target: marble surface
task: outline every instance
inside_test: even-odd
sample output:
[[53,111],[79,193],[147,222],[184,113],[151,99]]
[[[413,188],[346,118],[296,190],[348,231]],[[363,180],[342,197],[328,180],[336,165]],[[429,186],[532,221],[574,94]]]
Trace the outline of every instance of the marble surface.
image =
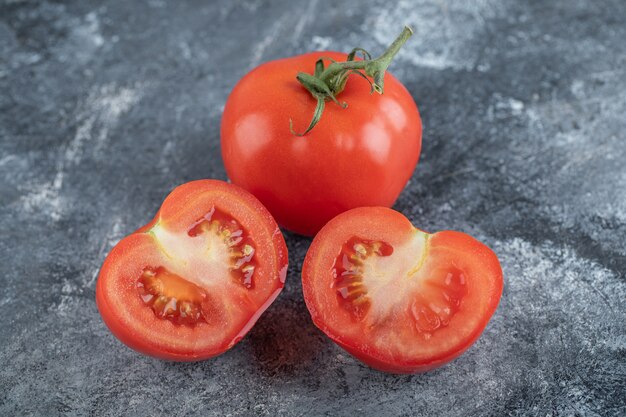
[[[4,1],[0,1],[0,360],[0,415],[71,415],[326,416],[626,415],[626,31],[626,2],[619,0],[575,1],[451,0],[385,1],[145,1]],[[407,86],[420,108],[424,124],[423,155],[413,177],[395,206],[424,230],[456,229],[475,235],[493,248],[502,261],[506,285],[500,306],[481,339],[463,357],[431,373],[396,377],[368,369],[337,347],[313,326],[302,299],[299,273],[310,239],[285,233],[291,259],[286,288],[245,339],[232,350],[213,360],[190,364],[169,363],[138,355],[116,340],[101,321],[94,302],[95,277],[106,254],[119,239],[149,220],[173,186],[196,178],[226,178],[219,150],[220,117],[227,95],[239,78],[261,62],[316,49],[349,50],[358,44],[377,54],[407,22],[416,32],[390,69]]]

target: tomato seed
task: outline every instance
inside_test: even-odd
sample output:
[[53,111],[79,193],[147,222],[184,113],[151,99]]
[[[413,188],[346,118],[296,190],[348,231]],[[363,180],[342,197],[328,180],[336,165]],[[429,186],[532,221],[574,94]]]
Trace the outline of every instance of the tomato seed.
[[207,297],[206,291],[183,278],[168,271],[163,267],[156,268],[145,268],[137,282],[136,287],[143,302],[152,309],[157,317],[169,320],[176,324],[193,325],[206,320],[203,314],[202,304]]
[[344,244],[341,251],[335,260],[332,271],[333,281],[331,287],[336,288],[339,303],[350,312],[356,320],[362,320],[368,312],[371,303],[368,294],[367,289],[363,283],[363,263],[368,257],[375,256],[390,256],[393,252],[393,247],[385,242],[380,242],[361,239],[353,237]]
[[254,257],[256,251],[254,243],[249,235],[239,223],[239,222],[229,215],[213,207],[212,210],[195,223],[188,233],[189,237],[195,237],[210,233],[219,237],[228,248],[230,255],[230,271],[234,280],[248,289],[254,288],[254,282],[253,277],[256,266],[256,261]]

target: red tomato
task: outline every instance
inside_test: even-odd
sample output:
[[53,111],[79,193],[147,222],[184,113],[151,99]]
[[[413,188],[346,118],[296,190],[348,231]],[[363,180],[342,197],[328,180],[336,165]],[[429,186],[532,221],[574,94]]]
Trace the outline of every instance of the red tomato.
[[345,109],[331,101],[327,102],[321,120],[307,135],[299,137],[290,132],[289,119],[293,120],[294,130],[301,132],[307,128],[317,101],[295,78],[299,71],[311,72],[317,60],[324,56],[340,61],[346,59],[346,54],[331,52],[315,52],[263,64],[246,75],[235,87],[227,101],[222,119],[221,136],[222,154],[228,175],[233,182],[254,194],[269,210],[281,225],[300,234],[313,235],[328,221],[343,211],[360,206],[392,206],[411,175],[420,157],[422,126],[417,107],[410,94],[398,80],[386,72],[384,79],[384,94],[370,94],[370,84],[361,77],[351,75],[344,89],[337,98],[348,105]]
[[159,358],[183,361],[202,360],[222,353],[240,341],[281,291],[287,271],[287,250],[281,233],[268,211],[252,195],[236,186],[215,180],[198,180],[179,186],[167,197],[153,220],[148,224],[119,242],[108,255],[100,271],[96,291],[96,301],[103,320],[116,337],[133,349]]
[[305,301],[315,324],[334,341],[350,353],[373,368],[394,373],[411,373],[427,371],[442,365],[459,356],[477,340],[497,307],[503,288],[502,272],[497,257],[488,247],[466,234],[450,231],[428,234],[416,228],[400,213],[384,207],[353,209],[331,220],[315,237],[304,262],[302,274]]

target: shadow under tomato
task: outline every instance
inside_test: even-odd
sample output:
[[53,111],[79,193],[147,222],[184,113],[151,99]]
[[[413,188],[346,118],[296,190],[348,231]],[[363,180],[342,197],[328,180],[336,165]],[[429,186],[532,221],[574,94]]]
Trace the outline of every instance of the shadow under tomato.
[[286,294],[280,297],[264,314],[245,339],[254,358],[254,362],[263,373],[269,376],[282,376],[295,375],[308,368],[325,343],[324,337],[317,329],[312,322],[299,289],[296,294]]
[[282,294],[262,316],[248,334],[232,349],[214,358],[197,362],[184,362],[162,361],[158,359],[146,357],[147,365],[157,369],[163,367],[178,375],[186,375],[183,381],[192,380],[195,373],[200,372],[204,377],[212,378],[219,373],[219,368],[234,363],[242,363],[243,358],[236,358],[242,355],[250,355],[251,359],[243,361],[246,365],[255,367],[259,373],[269,377],[289,377],[301,375],[310,371],[320,351],[328,347],[331,342],[313,325],[298,288],[297,294]]
[[319,352],[327,347],[328,339],[316,328],[311,319],[303,298],[301,284],[301,268],[304,257],[312,239],[283,230],[289,253],[289,270],[284,289],[276,300],[261,317],[242,342],[246,344],[246,349],[253,357],[252,363],[264,374],[268,376],[294,376],[310,370]]

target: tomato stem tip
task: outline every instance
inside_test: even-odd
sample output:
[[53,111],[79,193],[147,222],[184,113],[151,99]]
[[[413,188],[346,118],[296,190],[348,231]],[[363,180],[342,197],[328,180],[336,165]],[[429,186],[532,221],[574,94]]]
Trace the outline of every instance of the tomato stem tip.
[[[403,30],[382,55],[373,60],[371,54],[363,48],[354,48],[348,55],[346,61],[339,62],[327,57],[321,57],[316,62],[313,74],[299,72],[296,77],[297,81],[318,101],[312,119],[305,132],[297,133],[293,127],[293,120],[288,120],[291,133],[297,136],[304,136],[314,128],[321,118],[325,107],[325,101],[331,100],[343,108],[347,107],[346,103],[339,102],[336,97],[343,91],[350,75],[355,74],[361,76],[369,82],[371,87],[371,93],[376,92],[383,95],[384,89],[384,75],[392,60],[413,33],[411,27],[405,26]],[[362,60],[355,60],[357,54],[361,54]],[[329,65],[325,68],[325,61],[330,61]]]

